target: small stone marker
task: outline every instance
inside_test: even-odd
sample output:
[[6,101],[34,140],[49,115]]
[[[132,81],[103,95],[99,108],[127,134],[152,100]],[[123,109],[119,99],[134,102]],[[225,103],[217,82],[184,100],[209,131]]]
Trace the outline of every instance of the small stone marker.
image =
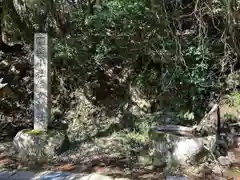
[[36,33],[34,36],[34,130],[24,129],[18,132],[14,138],[13,142],[13,146],[17,153],[18,159],[25,162],[26,161],[34,163],[41,163],[46,162],[53,157],[62,153],[68,149],[70,144],[67,136],[64,132],[60,131],[52,130],[47,131],[48,125],[50,118],[50,110],[51,106],[50,101],[50,63],[48,58],[49,50],[49,39],[47,34],[41,33]]
[[34,129],[43,130],[47,130],[48,125],[50,118],[50,86],[51,88],[50,80],[50,76],[49,49],[49,39],[47,34],[45,33],[35,33],[34,36]]

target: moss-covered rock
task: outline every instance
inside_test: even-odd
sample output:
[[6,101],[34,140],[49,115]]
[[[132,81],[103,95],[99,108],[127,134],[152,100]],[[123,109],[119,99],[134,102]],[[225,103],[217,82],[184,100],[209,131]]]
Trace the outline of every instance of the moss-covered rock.
[[68,149],[70,144],[68,138],[66,134],[62,132],[54,130],[49,131],[33,130],[23,130],[19,132],[18,132],[14,139],[13,143],[14,147],[18,154],[20,159],[24,160],[24,161],[28,160],[42,162],[46,161],[53,156],[61,153]]

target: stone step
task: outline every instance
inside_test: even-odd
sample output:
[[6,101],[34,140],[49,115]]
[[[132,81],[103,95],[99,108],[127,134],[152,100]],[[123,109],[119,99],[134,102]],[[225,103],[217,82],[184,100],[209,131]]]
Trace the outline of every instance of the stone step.
[[30,180],[34,178],[35,174],[36,173],[25,171],[11,171],[13,172],[5,171],[1,171],[0,174],[0,180]]
[[89,174],[71,173],[67,172],[54,172],[48,171],[37,174],[32,172],[26,171],[11,171],[13,172],[5,171],[1,171],[0,174],[0,180],[125,180],[127,179],[118,178],[120,179],[116,178],[114,179],[108,176],[102,175],[97,173]]
[[[97,173],[88,174],[80,173],[60,172],[62,171],[57,172],[53,171],[47,171],[37,174],[33,172],[25,171],[11,171],[13,172],[5,171],[0,171],[0,180],[130,180],[127,178],[114,178]],[[187,177],[173,176],[169,176],[164,179],[169,180],[188,180],[188,178]]]

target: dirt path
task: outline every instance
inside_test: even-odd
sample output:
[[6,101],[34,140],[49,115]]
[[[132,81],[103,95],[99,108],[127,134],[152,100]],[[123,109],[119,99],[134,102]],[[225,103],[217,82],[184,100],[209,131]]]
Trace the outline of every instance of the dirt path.
[[[143,180],[159,180],[164,179],[163,169],[159,168],[143,167],[145,166],[138,165],[132,161],[127,158],[122,158],[104,157],[93,159],[90,161],[80,161],[72,163],[71,162],[55,163],[51,162],[47,164],[31,164],[31,165],[18,162],[10,150],[10,145],[6,143],[7,144],[0,144],[0,170],[5,168],[9,170],[23,170],[32,172],[37,173],[50,170],[55,172],[59,171],[71,173],[89,173],[87,174],[95,173],[99,173],[110,176],[114,178],[126,178],[136,180],[134,179]],[[190,175],[187,177],[191,180],[209,179],[210,180],[219,179],[226,180],[229,178],[224,178],[220,175],[212,173],[211,169],[205,169],[205,172],[203,172],[197,176]],[[224,175],[232,177],[234,176],[236,177],[240,177],[240,170],[232,168]]]

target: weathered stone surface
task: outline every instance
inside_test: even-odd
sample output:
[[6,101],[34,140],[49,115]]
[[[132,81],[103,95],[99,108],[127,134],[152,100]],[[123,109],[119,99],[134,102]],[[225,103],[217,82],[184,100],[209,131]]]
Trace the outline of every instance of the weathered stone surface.
[[67,177],[66,179],[69,180],[130,180],[127,178],[113,178],[109,176],[104,175],[97,173],[93,173],[91,174],[86,175],[78,174],[72,175]]
[[179,162],[180,164],[184,164],[188,161],[190,161],[194,160],[194,158],[203,148],[203,142],[202,144],[201,139],[194,139],[191,138],[187,139],[182,139],[178,141],[180,142],[176,142],[174,151],[173,152],[173,158]]
[[167,175],[166,180],[188,180],[188,178],[184,176],[168,176]]
[[216,165],[212,167],[212,172],[216,174],[217,175],[222,175],[223,173],[223,168],[218,165]]
[[50,90],[51,85],[49,76],[50,74],[50,70],[49,49],[49,38],[47,34],[48,33],[35,33],[34,36],[34,129],[45,130],[47,130],[48,124],[49,124],[51,107],[50,100]]
[[35,173],[27,171],[22,171],[18,172],[14,174],[9,178],[12,180],[28,180],[32,179],[35,175]]
[[8,178],[15,174],[15,172],[1,171],[0,172],[0,180],[3,180],[10,179]]
[[[4,172],[0,172],[0,180],[54,180],[52,179],[57,180],[131,180],[128,178],[115,178],[97,173],[85,174],[87,173],[77,173],[75,174],[67,172],[61,172],[47,171],[40,173],[36,174],[32,172],[24,171],[15,171],[11,172],[5,171]],[[168,176],[164,179],[169,180],[188,180],[188,177],[184,176]]]
[[227,157],[223,156],[220,156],[218,159],[219,163],[223,166],[229,166],[231,163],[230,159],[228,158],[230,157],[225,156]]
[[[97,173],[87,174],[81,173],[77,174],[73,174],[66,172],[52,172],[48,171],[50,172],[44,172],[35,176],[33,179],[34,180],[40,179],[43,180],[50,180],[54,179],[63,180],[114,180],[113,178]],[[116,180],[118,179],[116,178],[114,179]]]
[[155,140],[153,140],[154,148],[154,150],[153,165],[158,166],[162,166],[165,162],[168,166],[172,164],[177,165],[181,165],[185,166],[189,163],[191,163],[195,161],[195,157],[200,153],[206,148],[210,150],[211,152],[214,148],[216,138],[215,136],[201,137],[198,138],[194,137],[186,137],[172,134],[168,133],[169,134],[158,134]]
[[33,177],[34,179],[35,173],[27,171],[14,171],[10,172],[6,171],[0,171],[0,180],[31,180]]
[[63,133],[56,131],[53,130],[45,132],[46,131],[27,130],[23,130],[19,132],[18,132],[14,139],[13,144],[14,147],[18,154],[20,159],[25,161],[27,160],[44,162],[45,161],[49,158],[57,154],[62,152],[68,148],[69,146],[69,142],[67,136]]
[[45,180],[51,180],[53,179],[64,180],[73,176],[74,174],[67,172],[60,172],[46,171],[41,173],[40,173],[36,175],[35,176],[32,180],[40,180],[38,179]]
[[[75,178],[74,180],[114,180],[114,179],[108,176],[103,175],[96,173],[92,173],[94,174],[90,174],[79,178]],[[68,179],[70,180],[70,178]]]
[[10,172],[6,171],[0,171],[0,180],[40,180],[54,180],[52,179],[59,180],[130,180],[127,178],[113,178],[109,176],[104,175],[97,173],[88,174],[84,173],[78,173],[74,174],[69,172],[65,172],[57,171],[59,172],[49,171],[45,171],[37,174],[32,172],[26,171],[14,171]]

